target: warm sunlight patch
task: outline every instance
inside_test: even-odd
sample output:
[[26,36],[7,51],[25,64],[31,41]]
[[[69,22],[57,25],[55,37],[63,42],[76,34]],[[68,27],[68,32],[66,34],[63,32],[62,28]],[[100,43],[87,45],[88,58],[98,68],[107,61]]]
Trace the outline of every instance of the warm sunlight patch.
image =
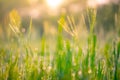
[[63,0],[46,0],[47,4],[52,8],[58,7],[58,6],[62,4]]

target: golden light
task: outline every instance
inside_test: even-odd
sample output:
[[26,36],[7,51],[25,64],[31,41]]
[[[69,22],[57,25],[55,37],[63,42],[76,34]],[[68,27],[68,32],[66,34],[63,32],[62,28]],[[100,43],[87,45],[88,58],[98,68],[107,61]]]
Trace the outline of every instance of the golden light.
[[46,0],[46,1],[49,7],[50,6],[51,8],[55,8],[61,5],[63,1],[64,0]]
[[32,5],[37,3],[39,1],[37,0],[28,0],[28,3]]
[[106,4],[110,3],[110,0],[88,0],[88,5],[91,7],[95,7]]

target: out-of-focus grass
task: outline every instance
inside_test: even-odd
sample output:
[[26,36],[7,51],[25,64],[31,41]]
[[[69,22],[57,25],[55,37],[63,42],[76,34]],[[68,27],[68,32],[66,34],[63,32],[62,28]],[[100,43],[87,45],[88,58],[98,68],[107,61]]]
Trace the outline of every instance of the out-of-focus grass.
[[[56,33],[55,38],[56,38],[55,42],[51,40],[52,44],[50,45],[48,44],[49,42],[45,33],[43,33],[43,35],[40,41],[38,42],[39,46],[38,48],[34,47],[34,46],[31,41],[32,20],[30,20],[30,24],[29,29],[26,36],[20,30],[20,26],[21,20],[18,13],[14,10],[10,12],[10,23],[9,25],[11,29],[14,33],[14,35],[16,38],[13,42],[9,42],[7,46],[0,47],[0,79],[3,80],[118,80],[120,79],[119,74],[120,76],[120,58],[119,60],[120,52],[120,41],[118,40],[114,41],[114,45],[113,42],[112,42],[105,45],[104,44],[102,49],[98,49],[97,38],[96,33],[95,35],[94,30],[96,19],[96,12],[98,12],[94,9],[88,9],[86,13],[87,13],[87,16],[89,24],[90,29],[87,40],[86,39],[87,47],[88,48],[84,48],[85,46],[82,47],[80,43],[79,34],[80,34],[75,24],[73,17],[67,17],[63,14],[62,16],[58,22],[59,23],[57,35]],[[72,37],[72,39],[69,39],[65,38],[63,32],[64,30],[69,33]],[[55,51],[51,51],[51,47],[53,47],[54,45]],[[101,53],[98,53],[98,50],[101,50]]]

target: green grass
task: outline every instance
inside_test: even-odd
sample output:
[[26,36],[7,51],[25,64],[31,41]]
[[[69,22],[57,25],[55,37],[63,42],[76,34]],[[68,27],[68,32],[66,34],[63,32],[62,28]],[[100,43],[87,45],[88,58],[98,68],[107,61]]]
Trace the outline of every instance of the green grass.
[[[90,29],[88,37],[86,41],[88,47],[84,49],[84,45],[83,48],[80,44],[79,35],[80,34],[77,30],[73,17],[67,17],[63,14],[62,16],[58,22],[58,29],[57,34],[55,37],[55,42],[51,42],[54,44],[49,46],[48,42],[49,43],[45,34],[43,34],[41,40],[39,40],[39,47],[37,48],[33,46],[34,42],[31,41],[31,36],[32,32],[31,31],[33,27],[32,26],[32,20],[30,20],[30,24],[28,32],[26,34],[28,35],[24,35],[20,30],[21,19],[20,18],[17,12],[17,11],[14,10],[10,12],[10,25],[9,23],[10,28],[14,34],[13,33],[14,38],[13,42],[9,41],[8,43],[4,43],[8,45],[6,46],[0,47],[0,80],[118,80],[120,79],[119,74],[120,76],[120,58],[119,60],[120,52],[120,42],[119,40],[115,40],[102,46],[102,49],[99,49],[97,39],[98,39],[94,31],[94,29],[96,21],[96,17],[97,11],[94,9],[88,9],[86,13],[87,15],[88,20]],[[63,33],[65,31],[73,37],[70,39],[66,38]],[[54,47],[52,46],[54,45],[55,51],[51,51],[50,47]],[[99,53],[98,50],[102,50]],[[11,36],[9,39],[11,40]]]

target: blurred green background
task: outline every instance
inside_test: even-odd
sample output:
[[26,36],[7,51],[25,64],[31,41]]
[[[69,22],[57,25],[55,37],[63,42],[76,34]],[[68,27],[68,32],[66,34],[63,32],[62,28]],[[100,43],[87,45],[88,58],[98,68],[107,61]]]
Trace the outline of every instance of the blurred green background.
[[[29,26],[30,18],[32,18],[34,29],[36,33],[37,38],[39,38],[43,33],[45,31],[44,28],[45,25],[49,25],[50,30],[48,30],[54,33],[56,30],[58,24],[57,22],[61,15],[61,14],[66,13],[66,15],[73,15],[76,23],[76,26],[77,24],[79,28],[82,25],[78,25],[80,24],[81,14],[84,13],[88,6],[91,7],[93,7],[97,9],[97,17],[95,31],[100,37],[106,38],[106,35],[109,34],[109,36],[114,35],[114,33],[115,33],[119,32],[120,22],[119,23],[120,17],[120,1],[118,0],[58,0],[56,1],[52,0],[0,0],[0,40],[7,40],[8,34],[9,36],[8,29],[9,19],[8,15],[11,10],[16,9],[20,15],[22,20],[22,23],[21,30],[26,31],[28,31],[27,30]],[[86,18],[86,25],[90,24],[88,22]],[[89,31],[89,26],[87,26],[87,30]],[[57,4],[57,1],[59,2]]]
[[120,0],[0,0],[0,80],[116,80],[120,79],[119,74],[120,76],[120,57],[119,59],[120,51]]

